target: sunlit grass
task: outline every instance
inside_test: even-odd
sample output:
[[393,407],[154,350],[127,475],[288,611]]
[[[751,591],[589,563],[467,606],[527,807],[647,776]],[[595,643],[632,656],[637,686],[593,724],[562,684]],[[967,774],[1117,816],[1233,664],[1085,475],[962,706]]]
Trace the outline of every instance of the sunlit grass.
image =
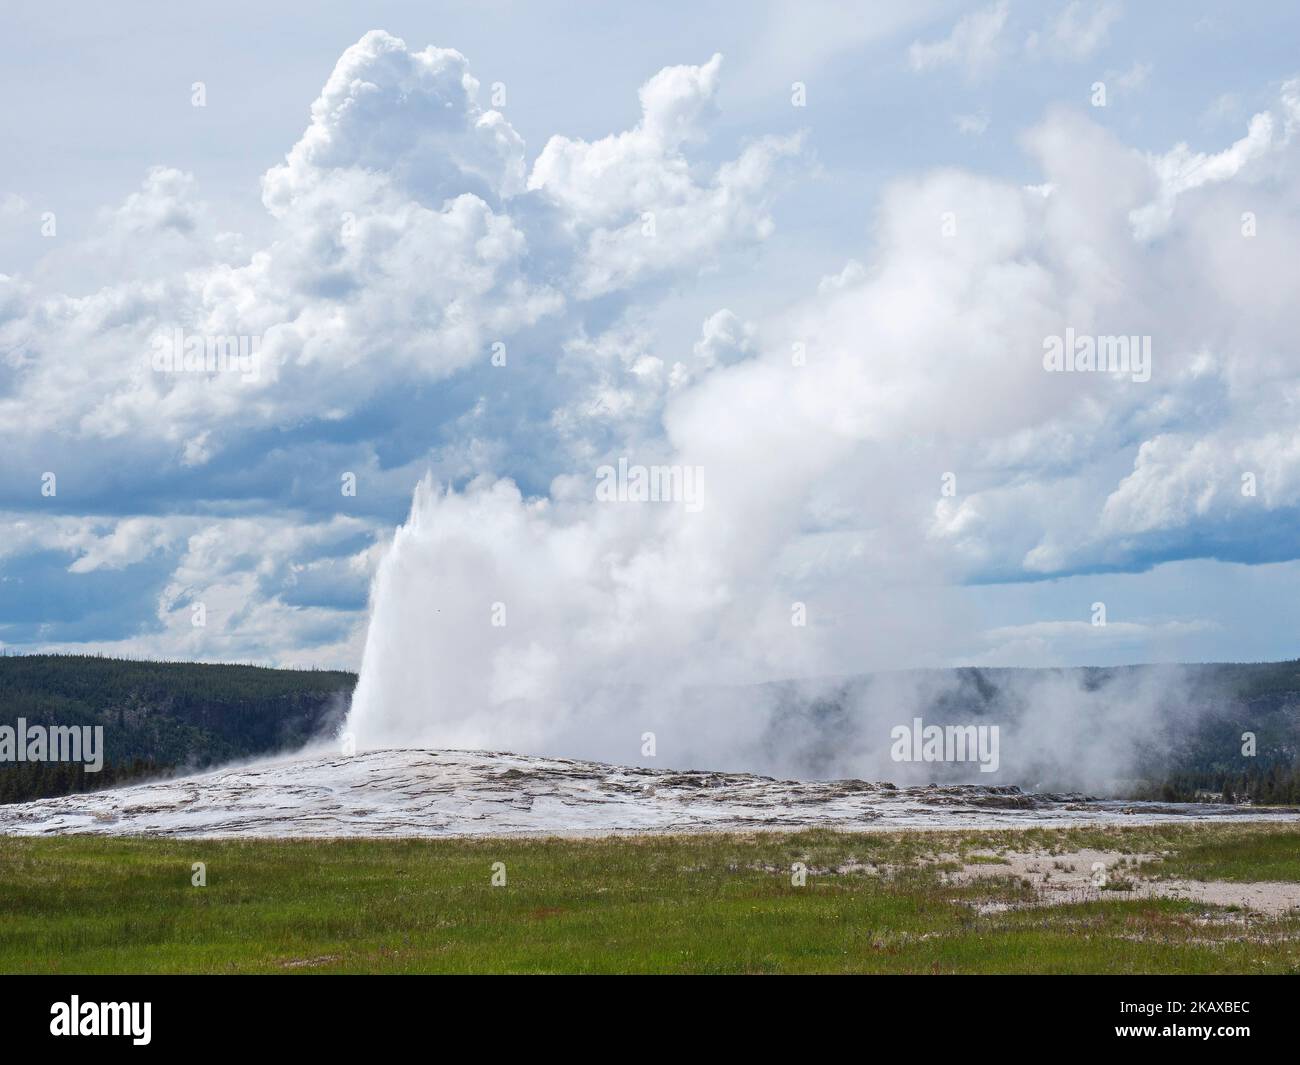
[[[0,841],[0,970],[8,972],[1043,972],[1300,972],[1300,917],[1205,920],[1214,907],[1188,901],[1113,898],[1041,908],[1025,880],[996,874],[959,886],[943,876],[974,852],[1095,849],[1166,856],[1161,864],[1143,869],[1206,879],[1300,879],[1300,827],[1238,825],[947,833],[799,833],[552,840],[190,841],[79,837]],[[206,863],[207,887],[190,886],[194,862]],[[804,887],[790,882],[795,861],[808,867]],[[505,863],[506,885],[491,886],[495,862]]]

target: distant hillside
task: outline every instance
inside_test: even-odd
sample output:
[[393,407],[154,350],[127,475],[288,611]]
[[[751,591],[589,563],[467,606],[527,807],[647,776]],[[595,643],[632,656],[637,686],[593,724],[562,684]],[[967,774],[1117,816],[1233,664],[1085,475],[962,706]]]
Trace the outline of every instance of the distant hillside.
[[106,768],[98,773],[84,773],[82,766],[65,763],[0,763],[0,802],[13,802],[110,786],[130,779],[205,768],[244,758],[294,749],[336,728],[346,715],[357,676],[344,672],[271,669],[251,666],[145,662],[86,656],[33,655],[0,657],[0,725],[15,726],[20,717],[29,725],[103,725]]
[[[868,703],[887,701],[894,688],[932,692],[915,710],[929,722],[994,722],[1003,725],[1051,716],[1053,697],[1085,691],[1120,715],[1127,713],[1135,691],[1143,691],[1148,727],[1132,733],[1141,737],[1125,752],[1126,779],[1116,782],[1123,797],[1190,802],[1219,796],[1229,802],[1300,804],[1300,659],[1286,662],[1168,666],[1087,667],[1055,669],[968,668],[845,677],[833,682],[783,682],[767,685],[780,708],[770,741],[787,749],[801,745],[804,762],[815,767],[849,745]],[[1254,755],[1242,754],[1243,733],[1255,735]],[[1094,743],[1103,747],[1114,740],[1099,730]],[[931,775],[942,783],[946,769],[936,764]],[[1033,788],[1035,778],[1029,774],[1020,783]],[[1048,787],[1068,786],[1049,778]]]
[[[868,702],[885,703],[892,715],[904,711],[891,697],[892,685],[931,693],[912,709],[934,723],[989,721],[1007,726],[1044,717],[1053,709],[1054,692],[1088,691],[1101,700],[1090,705],[1125,712],[1134,690],[1155,689],[1140,743],[1125,750],[1126,775],[1117,788],[1123,797],[1183,801],[1212,797],[1266,804],[1300,804],[1300,660],[1276,663],[1062,669],[963,669],[850,677],[813,683],[787,682],[760,686],[777,705],[768,742],[786,752],[797,750],[809,776],[829,776],[836,753],[852,747]],[[200,769],[297,748],[335,732],[346,716],[357,677],[347,672],[276,670],[250,666],[141,662],[94,657],[41,655],[0,658],[0,725],[14,725],[21,716],[31,725],[104,725],[107,765],[94,775],[70,763],[0,763],[0,803],[100,789],[134,779]],[[1036,776],[1030,765],[1015,783],[1058,790],[1059,765]],[[1248,758],[1240,752],[1245,731],[1256,735],[1257,752]],[[724,690],[699,691],[703,712]],[[933,765],[931,779],[950,783],[943,765]],[[1099,728],[1095,743],[1105,745],[1108,737]]]

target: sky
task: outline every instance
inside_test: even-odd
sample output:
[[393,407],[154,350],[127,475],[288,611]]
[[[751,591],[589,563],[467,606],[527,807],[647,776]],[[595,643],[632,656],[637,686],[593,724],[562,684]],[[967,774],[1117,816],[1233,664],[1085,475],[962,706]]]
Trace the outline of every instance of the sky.
[[[1300,15],[1291,4],[935,2],[660,5],[461,3],[101,5],[7,0],[0,23],[0,647],[10,652],[60,651],[358,669],[364,653],[429,612],[530,603],[513,630],[520,670],[490,675],[505,699],[602,634],[734,680],[970,664],[1029,666],[1292,658],[1300,577],[1296,250],[1300,245]],[[602,503],[599,470],[619,462],[702,470],[703,505]],[[1123,337],[1151,355],[1146,371],[1065,371],[1044,362],[1051,339]],[[171,357],[192,343],[235,353],[219,367]],[[383,632],[369,631],[372,585],[389,600]],[[403,522],[411,564],[390,560]]]

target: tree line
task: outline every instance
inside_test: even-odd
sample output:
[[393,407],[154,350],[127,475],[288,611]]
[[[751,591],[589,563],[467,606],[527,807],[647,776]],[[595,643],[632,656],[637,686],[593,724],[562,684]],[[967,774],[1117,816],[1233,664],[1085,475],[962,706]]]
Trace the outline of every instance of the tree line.
[[339,671],[274,669],[259,666],[145,661],[85,655],[0,656],[0,724],[15,727],[20,717],[30,726],[103,726],[105,763],[98,773],[87,773],[79,763],[0,762],[0,802],[16,802],[92,790],[174,773],[198,771],[235,760],[295,749],[335,731],[345,718],[356,681],[355,674]]

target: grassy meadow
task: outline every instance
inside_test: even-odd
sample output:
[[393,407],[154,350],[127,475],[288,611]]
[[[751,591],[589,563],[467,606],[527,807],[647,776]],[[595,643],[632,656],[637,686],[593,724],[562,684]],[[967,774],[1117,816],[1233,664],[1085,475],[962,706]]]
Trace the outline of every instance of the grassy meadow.
[[[848,833],[826,831],[585,839],[230,841],[95,837],[0,840],[0,970],[7,973],[471,973],[1300,973],[1300,912],[1272,917],[1185,900],[1126,897],[1124,877],[1089,902],[1036,906],[1034,888],[1024,877],[998,875],[999,853],[1042,848],[1056,854],[1091,848],[1135,856],[1124,874],[1204,880],[1300,882],[1300,825],[1237,824],[1102,829]],[[991,864],[990,875],[959,884],[950,875],[964,864]],[[206,864],[206,887],[191,885],[195,862]],[[806,883],[792,885],[793,864],[806,865]],[[504,885],[492,885],[495,863],[504,863]]]

